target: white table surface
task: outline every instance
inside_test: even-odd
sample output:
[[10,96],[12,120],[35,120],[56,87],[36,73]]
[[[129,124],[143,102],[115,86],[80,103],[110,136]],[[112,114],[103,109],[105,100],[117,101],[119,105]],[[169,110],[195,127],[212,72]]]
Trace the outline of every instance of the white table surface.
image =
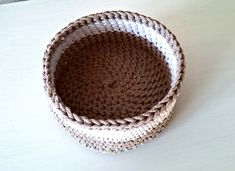
[[[4,5],[0,5],[0,146],[0,171],[17,170],[119,170],[141,170],[145,171],[152,170],[169,170],[192,171],[196,170],[235,171],[235,1],[207,0],[177,0],[167,1],[135,0],[123,1],[105,0],[93,1],[89,0],[83,1],[67,0],[69,1],[41,1],[29,1]],[[115,155],[101,154],[80,146],[62,129],[58,125],[48,107],[47,100],[42,87],[42,57],[47,44],[55,33],[72,21],[84,15],[105,10],[115,10],[117,9],[135,11],[157,19],[167,26],[178,38],[185,52],[187,65],[186,74],[183,90],[177,104],[176,110],[173,118],[168,126],[158,138],[134,150]]]

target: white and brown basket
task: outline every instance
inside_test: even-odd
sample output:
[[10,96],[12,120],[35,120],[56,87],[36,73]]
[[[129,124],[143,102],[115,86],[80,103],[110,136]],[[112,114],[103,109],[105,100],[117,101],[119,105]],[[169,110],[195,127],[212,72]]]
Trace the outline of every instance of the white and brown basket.
[[71,23],[59,32],[55,36],[47,47],[43,61],[43,77],[46,92],[50,100],[51,108],[60,124],[81,144],[98,151],[114,153],[131,149],[155,137],[166,125],[171,116],[178,95],[181,87],[184,73],[185,63],[183,52],[175,36],[163,25],[157,21],[148,17],[135,13],[123,11],[109,11],[87,16],[79,19]]

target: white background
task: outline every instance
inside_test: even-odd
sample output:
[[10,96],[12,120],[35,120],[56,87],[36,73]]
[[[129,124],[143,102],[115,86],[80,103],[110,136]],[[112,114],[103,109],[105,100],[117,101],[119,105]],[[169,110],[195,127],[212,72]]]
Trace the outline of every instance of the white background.
[[[235,171],[235,1],[207,0],[173,0],[159,1],[141,0],[117,1],[111,0],[83,1],[67,0],[49,1],[41,0],[39,1],[29,1],[4,5],[0,5],[0,170],[4,171],[15,170],[126,170],[162,170],[170,170],[191,171],[196,170]],[[105,10],[117,10],[117,9],[134,11],[157,19],[168,27],[177,37],[183,47],[186,58],[187,66],[183,89],[178,101],[174,116],[167,127],[158,138],[134,150],[115,155],[110,155],[94,152],[75,143],[71,137],[62,129],[58,125],[48,107],[47,100],[42,87],[42,57],[47,44],[57,31],[72,21],[84,15]]]

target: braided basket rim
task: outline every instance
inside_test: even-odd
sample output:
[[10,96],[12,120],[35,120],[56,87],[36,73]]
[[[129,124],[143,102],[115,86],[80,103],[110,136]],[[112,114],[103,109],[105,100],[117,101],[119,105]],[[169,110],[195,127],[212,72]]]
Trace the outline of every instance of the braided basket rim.
[[[44,53],[43,62],[43,75],[44,89],[47,94],[53,105],[57,106],[58,110],[60,110],[67,119],[71,120],[83,125],[92,126],[117,126],[117,127],[133,125],[137,125],[144,122],[145,123],[150,121],[157,115],[163,111],[167,109],[168,104],[170,104],[179,94],[182,85],[185,69],[185,58],[181,47],[176,37],[167,27],[156,20],[151,18],[135,12],[126,11],[122,11],[107,11],[86,16],[80,18],[70,23],[55,35],[47,46],[47,47]],[[64,104],[56,92],[55,86],[52,84],[52,80],[51,73],[49,68],[50,66],[51,56],[60,43],[64,41],[68,35],[77,29],[85,25],[99,21],[106,20],[108,19],[119,19],[132,21],[141,23],[156,30],[165,38],[172,49],[174,46],[174,55],[177,51],[179,54],[177,61],[179,64],[179,68],[177,71],[177,76],[175,85],[171,87],[169,91],[164,98],[159,101],[156,105],[146,112],[136,116],[119,119],[108,119],[104,120],[100,119],[89,118],[86,116],[80,116],[76,114],[71,112],[70,108]]]

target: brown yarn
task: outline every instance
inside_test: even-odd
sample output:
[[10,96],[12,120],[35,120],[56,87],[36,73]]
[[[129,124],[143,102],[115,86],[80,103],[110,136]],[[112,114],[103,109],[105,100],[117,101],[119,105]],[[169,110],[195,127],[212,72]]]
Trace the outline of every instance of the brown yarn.
[[62,55],[56,67],[55,80],[55,84],[57,92],[66,106],[71,107],[71,112],[81,116],[87,116],[88,118],[103,119],[122,119],[128,117],[132,117],[141,114],[150,109],[162,99],[170,89],[170,79],[167,65],[163,61],[164,56],[158,51],[146,40],[133,36],[132,34],[116,32],[108,32],[102,34],[86,37],[68,47]]
[[156,136],[166,125],[172,114],[173,109],[182,84],[185,65],[184,56],[181,48],[174,35],[163,25],[157,21],[139,14],[125,11],[107,11],[107,12],[90,15],[79,19],[71,23],[56,35],[48,46],[43,59],[43,77],[47,94],[51,103],[52,110],[60,124],[81,144],[90,148],[103,152],[110,152],[114,153],[131,149],[139,145]]

